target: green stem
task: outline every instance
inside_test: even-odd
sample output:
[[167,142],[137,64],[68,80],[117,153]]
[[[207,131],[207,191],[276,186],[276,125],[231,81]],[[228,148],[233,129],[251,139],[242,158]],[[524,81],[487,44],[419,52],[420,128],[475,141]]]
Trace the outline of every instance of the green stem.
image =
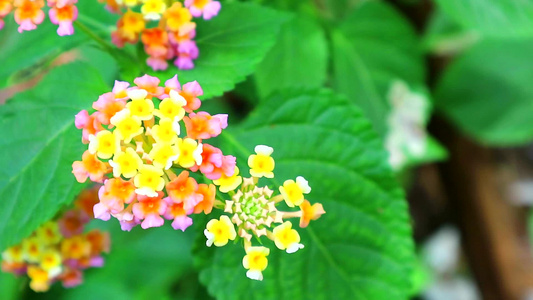
[[88,16],[86,16],[82,14],[78,14],[78,18],[76,18],[84,23],[96,28],[103,32],[110,33],[112,30],[110,26],[106,26],[106,25],[100,22],[95,20],[95,19]]
[[78,20],[77,20],[73,22],[75,26],[86,34],[96,42],[105,50],[110,53],[115,49],[108,43],[90,29]]

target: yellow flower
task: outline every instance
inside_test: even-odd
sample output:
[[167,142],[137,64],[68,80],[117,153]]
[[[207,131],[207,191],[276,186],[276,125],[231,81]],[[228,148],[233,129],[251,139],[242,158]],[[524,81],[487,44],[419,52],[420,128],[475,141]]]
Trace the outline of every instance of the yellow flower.
[[47,245],[51,245],[59,243],[62,238],[62,235],[60,234],[59,227],[57,223],[58,222],[49,221],[36,230],[36,235],[37,237],[42,243]]
[[165,182],[162,177],[164,173],[161,169],[154,166],[148,165],[144,165],[140,167],[139,172],[134,179],[134,185],[138,188],[134,191],[140,195],[145,195],[149,197],[155,197],[159,194],[157,192],[162,190],[165,184]]
[[304,194],[310,193],[311,189],[308,184],[308,182],[301,176],[296,177],[296,182],[292,180],[288,180],[284,182],[283,186],[279,187],[280,192],[289,207],[299,206],[304,200]]
[[177,146],[172,145],[168,143],[154,143],[152,149],[149,154],[149,156],[153,161],[153,165],[158,168],[163,168],[167,170],[172,166],[174,161],[179,157],[180,152]]
[[22,245],[23,255],[24,259],[30,262],[38,262],[40,258],[43,248],[44,245],[42,243],[37,237],[31,237],[24,240],[23,239]]
[[204,229],[204,234],[207,238],[206,245],[210,247],[213,244],[218,247],[223,246],[227,244],[229,240],[234,240],[236,237],[236,232],[233,224],[228,216],[223,215],[219,220],[213,219],[208,222],[205,231]]
[[177,141],[179,133],[179,122],[174,122],[169,118],[164,117],[160,119],[159,124],[152,127],[151,129],[151,133],[156,142],[161,143],[161,142],[166,143],[174,143]]
[[132,116],[129,109],[124,109],[117,113],[110,119],[110,123],[116,126],[114,132],[122,141],[123,139],[125,143],[129,143],[132,139],[134,137],[143,133],[144,129],[141,125],[141,121],[138,117]]
[[219,186],[219,190],[224,193],[235,190],[242,182],[242,177],[238,175],[239,173],[239,168],[235,165],[235,170],[233,175],[229,177],[222,173],[221,177],[218,179],[213,181],[215,185]]
[[144,16],[145,19],[150,20],[159,20],[166,9],[166,4],[161,0],[143,0],[143,4],[141,8],[141,12]]
[[104,130],[97,133],[96,136],[92,135],[89,136],[89,151],[92,155],[96,153],[98,157],[103,159],[107,159],[112,157],[114,153],[120,149],[120,141],[116,135],[109,131]]
[[135,151],[133,148],[128,147],[124,152],[120,152],[114,155],[114,159],[109,161],[109,163],[113,168],[113,173],[114,177],[118,178],[122,175],[126,178],[130,178],[135,176],[137,174],[137,170],[143,165],[143,161]]
[[159,106],[159,108],[153,113],[161,118],[168,118],[172,120],[180,120],[184,117],[185,113],[184,107],[187,103],[186,99],[182,96],[175,90],[171,90],[169,93],[170,98],[163,99]]
[[183,168],[189,168],[195,165],[200,165],[202,162],[202,156],[201,156],[203,149],[202,144],[199,144],[194,140],[190,138],[183,139],[178,139],[178,147],[180,151],[180,154],[177,161]]
[[27,273],[31,280],[30,285],[30,287],[33,291],[38,292],[44,292],[48,290],[50,286],[48,272],[36,266],[30,265],[28,268]]
[[63,240],[61,244],[61,253],[64,259],[79,259],[90,256],[91,244],[85,239],[81,236],[78,235],[67,239]]
[[152,119],[154,110],[154,105],[152,100],[146,99],[147,91],[142,89],[138,89],[136,90],[132,90],[127,92],[129,97],[132,101],[127,103],[126,107],[130,110],[132,116],[136,116],[141,120],[148,120]]
[[44,251],[41,257],[40,262],[40,266],[43,270],[47,271],[50,277],[55,277],[60,274],[62,270],[61,265],[62,267],[62,258],[59,252],[55,250],[50,249],[45,251]]
[[9,263],[22,263],[24,259],[23,256],[23,250],[22,245],[17,245],[7,249],[3,252],[2,253],[2,260],[3,260]]
[[248,269],[246,276],[251,279],[258,280],[263,280],[262,272],[266,269],[268,265],[268,261],[267,257],[271,250],[265,247],[260,246],[258,247],[248,247],[246,250],[246,254],[243,259],[243,264],[244,268]]
[[133,7],[139,4],[140,1],[138,0],[121,0],[117,1],[118,4],[122,4],[123,1],[123,4],[129,7]]
[[288,221],[274,228],[273,233],[274,237],[274,241],[277,247],[281,250],[286,250],[287,253],[293,253],[300,249],[301,249],[305,246],[299,243],[300,237],[297,231],[292,228],[292,223]]
[[273,172],[275,165],[274,159],[270,156],[273,152],[273,148],[267,146],[261,145],[255,146],[256,155],[251,155],[248,160],[248,164],[250,168],[250,174],[255,177],[262,177],[273,178],[274,174]]

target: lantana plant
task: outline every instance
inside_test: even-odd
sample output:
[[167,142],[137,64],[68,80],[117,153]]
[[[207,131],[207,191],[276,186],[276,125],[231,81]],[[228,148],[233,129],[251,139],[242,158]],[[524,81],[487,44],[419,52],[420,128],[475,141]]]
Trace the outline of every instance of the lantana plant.
[[127,43],[136,44],[140,39],[148,56],[146,63],[154,70],[166,70],[168,66],[167,60],[174,60],[174,64],[180,69],[186,70],[194,67],[193,61],[199,57],[199,50],[194,39],[196,32],[196,24],[192,17],[201,17],[207,21],[218,14],[221,8],[220,2],[211,0],[185,0],[183,3],[179,1],[147,0],[142,1],[136,0],[106,0],[106,6],[109,11],[122,15],[117,23],[117,28],[112,34],[112,42],[121,48]]
[[[220,191],[228,194],[229,199],[215,201],[215,207],[222,209],[230,216],[224,214],[218,219],[213,219],[208,222],[204,233],[207,239],[206,246],[214,245],[218,247],[226,245],[230,239],[234,241],[237,237],[241,238],[246,254],[243,259],[243,267],[248,270],[246,274],[250,279],[263,280],[262,272],[266,269],[268,262],[269,248],[262,246],[252,246],[252,238],[256,238],[259,242],[262,235],[274,242],[276,247],[289,253],[293,253],[304,247],[297,231],[292,228],[293,224],[287,219],[300,218],[299,224],[301,228],[307,227],[310,221],[318,219],[325,212],[320,202],[312,205],[304,196],[312,191],[309,184],[303,177],[299,176],[294,180],[286,180],[279,189],[279,194],[274,196],[274,191],[268,187],[258,185],[260,177],[273,178],[274,174],[275,161],[271,156],[273,148],[263,145],[257,145],[255,149],[256,154],[249,156],[248,164],[251,177],[243,179],[239,174],[238,167],[232,177],[224,177],[215,182],[219,187]],[[299,211],[279,211],[276,206],[283,202],[290,208],[299,207]]]
[[[292,253],[303,247],[298,233],[287,219],[300,217],[300,227],[306,227],[310,220],[318,218],[325,212],[321,204],[311,205],[303,196],[311,191],[307,181],[300,176],[293,180],[287,180],[279,189],[280,194],[273,197],[273,191],[267,187],[258,187],[260,177],[273,178],[275,162],[271,156],[273,149],[262,144],[255,148],[256,154],[249,156],[250,178],[242,178],[234,156],[227,155],[206,141],[219,135],[227,126],[227,114],[211,115],[204,111],[195,112],[201,105],[202,87],[195,81],[181,86],[176,75],[161,86],[158,78],[145,75],[134,80],[134,87],[126,82],[116,82],[112,92],[102,94],[92,106],[96,111],[91,114],[84,110],[76,115],[76,126],[83,131],[81,141],[89,145],[81,160],[73,163],[73,173],[79,182],[91,181],[102,184],[98,192],[99,202],[94,207],[94,214],[96,218],[106,221],[113,217],[119,220],[122,230],[129,231],[138,224],[144,229],[163,226],[166,219],[172,221],[172,228],[184,231],[194,223],[190,215],[200,213],[211,214],[214,207],[230,214],[209,221],[204,232],[207,239],[206,245],[224,246],[231,240],[241,239],[246,253],[243,262],[248,278],[262,280],[262,271],[266,268],[269,249],[262,246],[252,246],[252,237],[260,238],[264,236],[273,241],[279,249]],[[284,201],[288,207],[299,207],[300,211],[279,211],[275,206]],[[228,195],[217,198],[217,194]]]
[[69,288],[81,284],[83,280],[83,270],[93,267],[102,267],[104,263],[103,253],[108,253],[110,249],[110,241],[109,234],[96,229],[84,233],[84,227],[92,218],[92,207],[97,201],[97,189],[93,188],[82,192],[75,202],[75,207],[67,211],[60,217],[47,222],[20,243],[5,250],[2,254],[2,271],[22,275],[26,274],[30,279],[30,288],[37,292],[47,291],[54,282],[61,281],[64,287]]

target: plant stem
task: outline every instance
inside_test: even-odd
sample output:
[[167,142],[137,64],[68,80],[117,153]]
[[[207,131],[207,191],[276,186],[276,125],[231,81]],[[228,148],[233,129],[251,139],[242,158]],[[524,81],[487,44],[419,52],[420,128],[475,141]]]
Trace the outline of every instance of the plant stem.
[[78,20],[77,20],[73,22],[75,26],[86,34],[96,42],[105,50],[110,53],[115,49],[108,43],[90,29]]

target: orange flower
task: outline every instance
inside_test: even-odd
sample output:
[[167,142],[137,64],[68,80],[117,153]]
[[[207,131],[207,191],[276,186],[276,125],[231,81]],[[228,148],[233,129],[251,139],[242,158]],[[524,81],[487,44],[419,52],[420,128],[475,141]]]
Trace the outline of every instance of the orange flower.
[[325,213],[322,204],[318,203],[311,205],[309,201],[308,200],[304,200],[300,206],[301,211],[302,215],[300,219],[300,227],[303,228],[307,227],[310,221],[313,220],[317,220],[321,215]]
[[73,169],[72,172],[75,176],[78,182],[82,183],[86,181],[89,176],[91,181],[98,182],[102,181],[107,170],[107,165],[101,161],[97,158],[96,154],[91,154],[87,149],[82,156],[82,161],[75,161],[72,166]]
[[17,8],[14,15],[16,23],[20,25],[18,29],[20,33],[25,30],[27,31],[36,29],[36,25],[40,24],[44,20],[45,14],[41,9],[44,5],[44,0],[37,0],[33,1],[29,0],[15,0],[13,5]]
[[209,214],[212,211],[215,199],[216,193],[216,189],[214,185],[212,184],[209,185],[205,184],[199,184],[198,186],[197,193],[203,196],[203,198],[194,208],[194,213],[197,214],[202,212],[202,210],[205,214]]
[[192,208],[201,200],[201,196],[196,193],[198,189],[198,185],[195,179],[190,177],[188,171],[183,171],[179,176],[175,178],[166,185],[167,192],[171,200],[176,203],[185,202],[184,207],[186,211]]

